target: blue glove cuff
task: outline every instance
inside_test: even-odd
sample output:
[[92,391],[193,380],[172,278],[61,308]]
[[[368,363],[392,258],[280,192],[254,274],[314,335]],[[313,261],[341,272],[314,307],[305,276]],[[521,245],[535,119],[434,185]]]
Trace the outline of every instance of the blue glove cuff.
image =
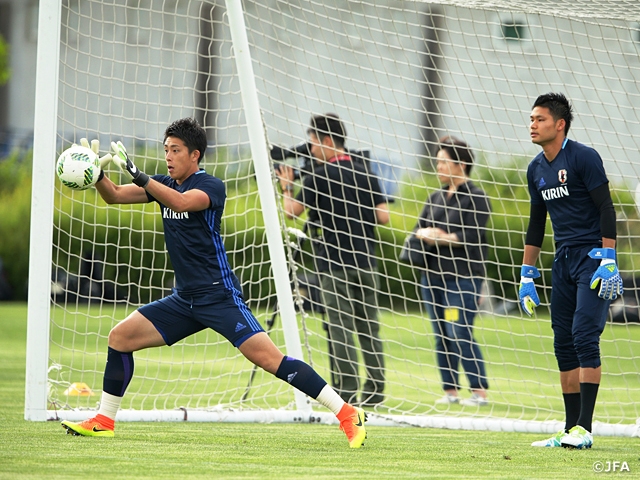
[[615,249],[611,248],[594,248],[588,254],[590,258],[602,260],[605,259],[609,259],[616,260],[616,253]]
[[540,277],[540,274],[538,270],[535,266],[526,265],[522,265],[521,270],[521,277],[530,278],[536,278]]

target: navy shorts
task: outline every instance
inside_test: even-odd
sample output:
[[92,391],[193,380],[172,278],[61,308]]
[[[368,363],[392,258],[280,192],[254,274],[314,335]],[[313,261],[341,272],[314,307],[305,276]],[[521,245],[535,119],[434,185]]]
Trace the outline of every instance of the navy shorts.
[[234,294],[231,290],[221,289],[215,292],[195,295],[179,294],[174,290],[173,294],[139,308],[138,311],[153,324],[165,341],[167,345],[171,345],[206,328],[210,328],[223,336],[237,348],[248,338],[264,330],[240,295]]
[[598,297],[599,286],[593,290],[589,289],[591,278],[600,264],[600,260],[589,258],[588,253],[595,245],[569,248],[559,248],[554,261],[552,273],[551,316],[554,338],[554,349],[560,372],[569,371],[579,367],[588,368],[596,368],[601,365],[599,344],[601,335],[605,327],[609,306],[611,302]]

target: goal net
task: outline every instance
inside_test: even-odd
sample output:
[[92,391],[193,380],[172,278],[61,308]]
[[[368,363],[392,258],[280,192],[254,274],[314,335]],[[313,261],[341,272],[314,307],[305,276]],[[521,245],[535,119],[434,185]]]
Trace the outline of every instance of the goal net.
[[[347,148],[359,158],[389,201],[390,223],[376,226],[376,285],[374,290],[384,362],[384,403],[368,408],[372,424],[554,432],[563,424],[564,412],[548,311],[554,246],[549,223],[539,264],[543,276],[537,284],[542,304],[531,318],[522,313],[516,300],[529,203],[525,175],[528,162],[540,151],[527,136],[532,101],[541,93],[561,90],[574,104],[576,115],[569,137],[596,148],[604,160],[617,213],[619,267],[625,281],[625,296],[613,303],[601,344],[603,376],[594,417],[596,435],[636,435],[639,417],[640,326],[636,272],[640,264],[639,190],[640,6],[637,2],[414,1],[326,1],[114,0],[40,0],[40,14],[30,278],[26,419],[42,420],[51,418],[84,419],[99,403],[109,329],[141,305],[166,295],[173,286],[172,268],[165,249],[160,214],[155,205],[107,206],[93,189],[80,192],[63,187],[53,173],[56,156],[83,137],[100,139],[104,155],[111,140],[123,142],[139,167],[148,174],[166,173],[161,141],[165,127],[175,119],[192,115],[206,128],[209,144],[202,167],[226,182],[227,198],[222,230],[229,259],[253,312],[282,351],[298,353],[330,382],[336,357],[327,342],[327,315],[318,277],[318,250],[328,232],[316,232],[313,213],[287,220],[274,171],[275,163],[293,165],[302,176],[295,183],[295,195],[308,174],[303,145],[311,115],[333,112],[346,123]],[[468,142],[476,157],[470,179],[488,195],[492,210],[486,228],[486,277],[472,334],[485,360],[488,405],[439,404],[444,390],[436,357],[436,336],[422,297],[422,271],[399,260],[403,240],[413,229],[427,198],[441,187],[434,168],[439,137],[449,134]],[[135,352],[135,372],[118,417],[127,420],[333,421],[326,409],[299,395],[287,384],[253,367],[234,347],[213,331],[203,331],[173,346]],[[363,354],[367,334],[355,342],[361,390],[367,379]],[[365,271],[356,269],[356,276],[336,280],[335,288],[358,287]],[[470,397],[468,377],[462,365],[458,368],[461,399]],[[112,165],[106,174],[118,184],[128,181]]]

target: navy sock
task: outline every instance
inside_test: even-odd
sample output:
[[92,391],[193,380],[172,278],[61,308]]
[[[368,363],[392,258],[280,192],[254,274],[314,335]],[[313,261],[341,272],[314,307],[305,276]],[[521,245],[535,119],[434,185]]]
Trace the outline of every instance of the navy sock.
[[103,381],[103,391],[112,395],[122,397],[124,394],[133,376],[134,366],[133,354],[130,352],[126,353],[117,351],[108,346],[107,361]]
[[577,421],[577,424],[581,426],[591,433],[592,430],[592,420],[596,402],[597,395],[599,388],[599,384],[587,383],[580,383],[581,407],[580,416]]
[[291,357],[285,356],[282,361],[275,375],[280,379],[287,382],[310,397],[316,399],[327,382],[320,377],[309,365],[302,361]]
[[565,417],[566,421],[565,426],[565,431],[568,432],[572,428],[577,425],[578,419],[580,415],[581,409],[581,393],[568,393],[570,394],[563,393],[564,404],[565,408]]

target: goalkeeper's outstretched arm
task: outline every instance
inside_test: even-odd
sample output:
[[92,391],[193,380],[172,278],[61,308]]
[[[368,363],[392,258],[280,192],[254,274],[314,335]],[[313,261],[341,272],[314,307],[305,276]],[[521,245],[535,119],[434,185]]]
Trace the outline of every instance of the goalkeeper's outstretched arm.
[[146,203],[150,202],[144,189],[135,185],[117,185],[106,176],[105,176],[96,183],[95,187],[102,198],[107,204],[123,204]]

